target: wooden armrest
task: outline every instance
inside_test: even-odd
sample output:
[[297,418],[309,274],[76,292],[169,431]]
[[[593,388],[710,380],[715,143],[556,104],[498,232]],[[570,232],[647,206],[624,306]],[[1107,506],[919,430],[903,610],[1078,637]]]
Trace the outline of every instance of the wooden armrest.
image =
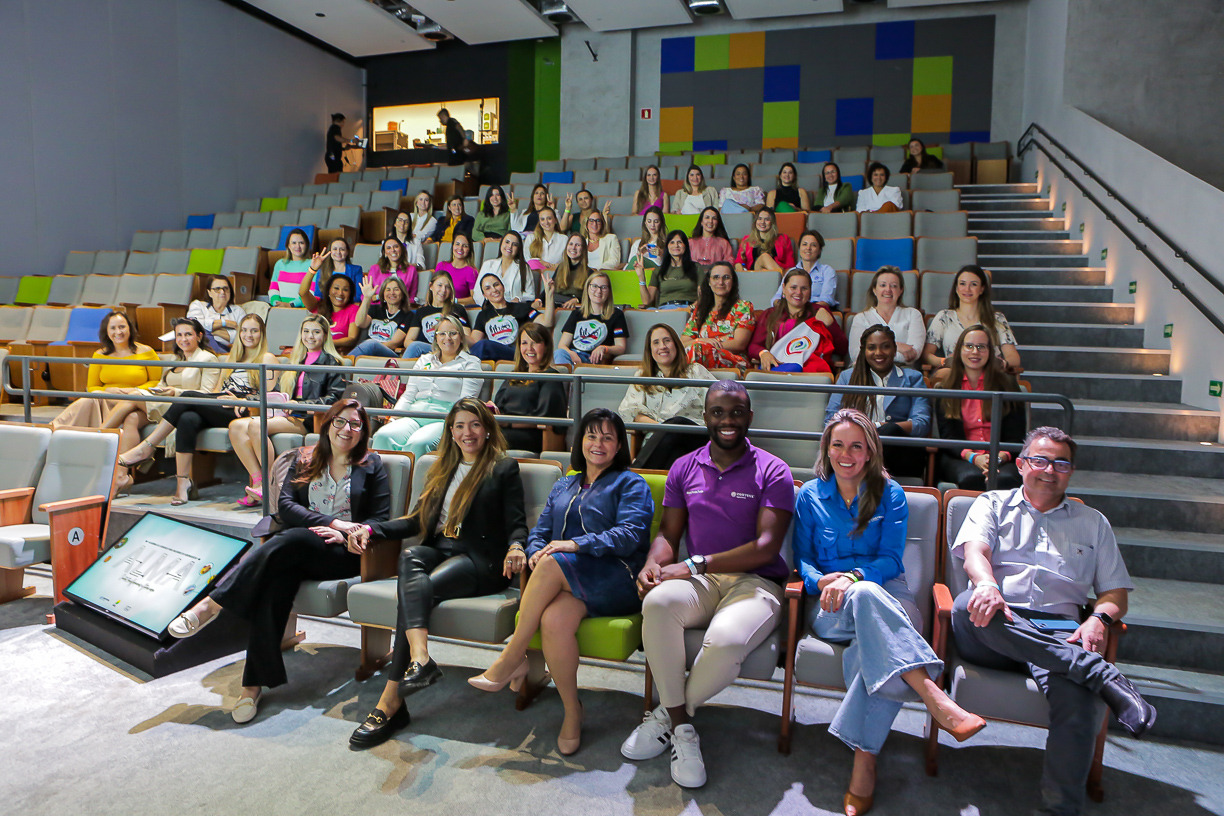
[[363,581],[373,581],[393,577],[398,574],[398,561],[400,549],[400,542],[388,539],[376,538],[371,538],[366,549],[361,556],[361,577]]
[[949,588],[945,585],[941,583],[935,583],[932,588],[936,615],[941,618],[950,619],[953,601]]
[[105,496],[95,495],[76,499],[68,499],[45,503],[39,506],[40,510],[52,516],[74,510],[97,508],[104,506],[107,500]]
[[949,588],[945,584],[935,583],[932,588],[935,611],[932,630],[932,647],[936,654],[941,660],[947,656],[947,641],[950,628],[950,617],[952,609],[953,601]]
[[13,488],[5,490],[0,490],[0,526],[26,523],[30,518],[30,514],[35,488]]
[[793,598],[800,599],[804,596],[804,585],[801,579],[796,580],[788,581],[785,586],[785,597],[789,599]]

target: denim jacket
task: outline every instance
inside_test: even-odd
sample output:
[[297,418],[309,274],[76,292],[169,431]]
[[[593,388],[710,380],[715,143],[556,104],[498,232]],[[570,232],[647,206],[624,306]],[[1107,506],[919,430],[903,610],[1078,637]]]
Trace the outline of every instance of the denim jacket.
[[571,538],[578,546],[578,552],[596,556],[615,555],[630,563],[636,573],[644,564],[650,545],[650,530],[654,513],[654,502],[648,485],[641,476],[628,470],[604,473],[584,492],[581,487],[583,475],[575,474],[563,477],[554,485],[546,505],[528,539],[527,553],[529,557],[551,541],[564,539],[565,518],[572,502],[579,502],[578,510],[584,532]]

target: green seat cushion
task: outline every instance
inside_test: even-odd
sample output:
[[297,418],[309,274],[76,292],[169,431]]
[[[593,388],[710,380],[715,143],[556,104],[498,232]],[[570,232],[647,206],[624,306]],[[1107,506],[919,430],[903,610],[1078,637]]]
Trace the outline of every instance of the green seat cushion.
[[221,274],[225,251],[224,249],[192,249],[187,268],[187,273],[194,275],[217,275]]
[[260,212],[282,211],[288,209],[288,197],[271,197],[261,199]]
[[[638,613],[630,616],[615,617],[585,618],[579,625],[576,635],[581,656],[608,660],[624,661],[641,647],[641,635],[642,615]],[[530,644],[531,649],[542,649],[541,635],[537,631]]]

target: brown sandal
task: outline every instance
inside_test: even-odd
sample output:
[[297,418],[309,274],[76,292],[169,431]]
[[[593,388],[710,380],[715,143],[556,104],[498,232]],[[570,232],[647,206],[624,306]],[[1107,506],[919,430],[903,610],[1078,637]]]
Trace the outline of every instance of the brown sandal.
[[844,795],[843,800],[843,813],[847,812],[847,808],[854,807],[856,816],[864,816],[872,809],[874,802],[874,795],[862,797],[856,795],[847,790]]

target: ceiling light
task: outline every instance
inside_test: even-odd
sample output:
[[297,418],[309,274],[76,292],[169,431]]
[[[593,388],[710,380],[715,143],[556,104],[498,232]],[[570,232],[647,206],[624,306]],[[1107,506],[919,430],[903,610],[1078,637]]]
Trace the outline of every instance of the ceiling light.
[[688,0],[688,7],[695,15],[707,16],[720,14],[724,11],[719,0]]
[[577,18],[564,1],[565,0],[540,0],[539,7],[541,15],[551,22],[556,23],[561,23],[574,22]]

